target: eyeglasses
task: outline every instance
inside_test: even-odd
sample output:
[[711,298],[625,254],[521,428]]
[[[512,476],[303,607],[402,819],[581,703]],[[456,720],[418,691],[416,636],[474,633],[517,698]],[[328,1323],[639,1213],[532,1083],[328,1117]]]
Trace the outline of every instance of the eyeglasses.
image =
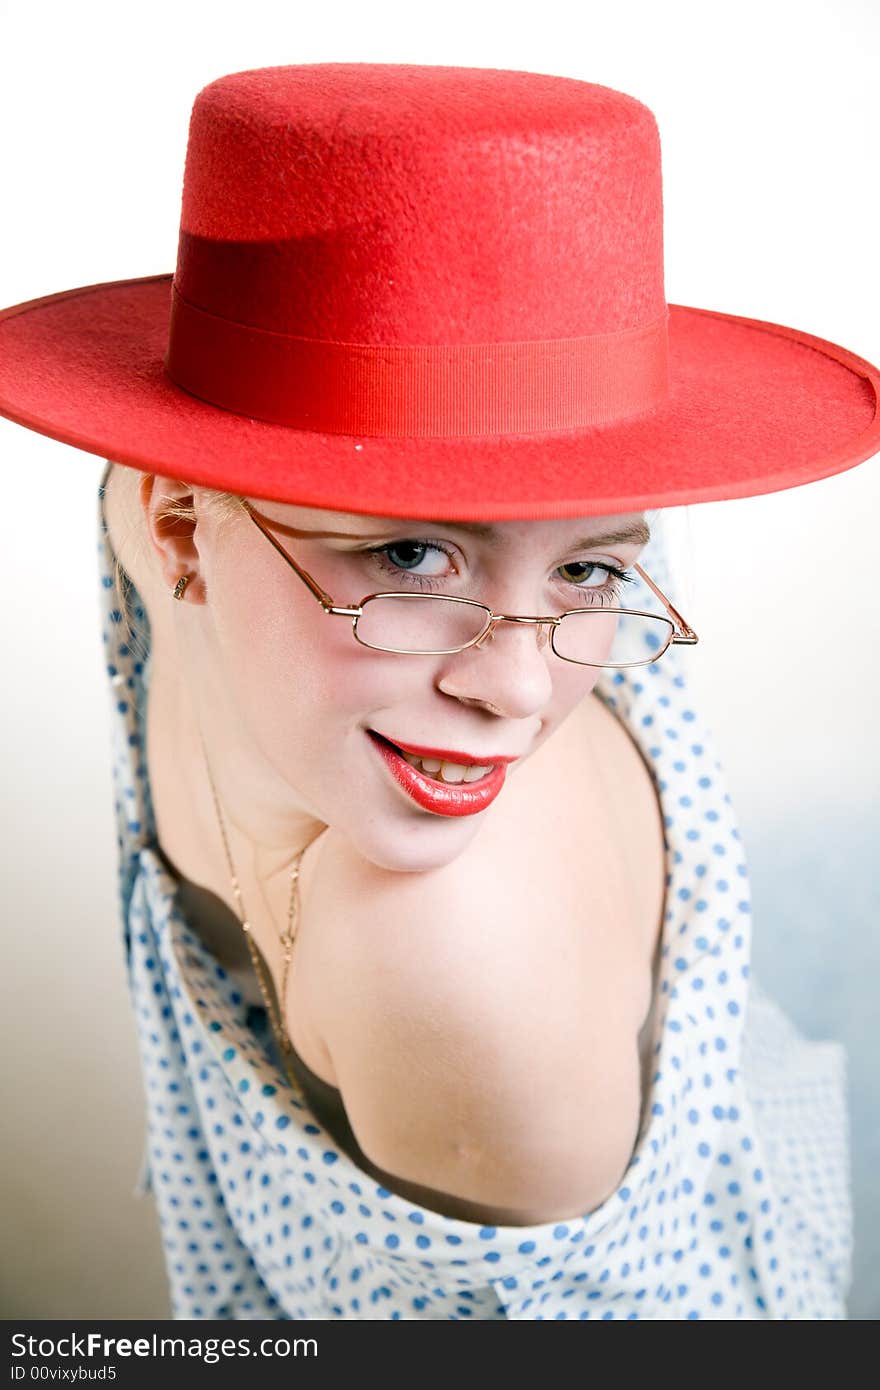
[[350,617],[354,639],[367,648],[400,654],[425,655],[453,654],[492,639],[496,625],[502,622],[534,624],[541,628],[549,626],[551,650],[561,659],[583,665],[612,669],[649,664],[659,659],[671,644],[697,644],[698,636],[639,565],[631,566],[665,606],[669,618],[639,610],[610,607],[581,608],[541,617],[497,614],[476,600],[445,595],[394,591],[368,594],[353,606],[338,606],[312,576],[305,571],[272,534],[267,521],[243,498],[241,506],[307,587],[328,615]]

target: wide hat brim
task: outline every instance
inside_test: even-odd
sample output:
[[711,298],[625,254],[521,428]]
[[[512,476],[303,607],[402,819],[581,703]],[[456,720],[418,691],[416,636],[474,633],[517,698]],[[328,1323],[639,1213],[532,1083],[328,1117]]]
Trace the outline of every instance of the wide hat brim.
[[846,470],[880,452],[880,372],[868,362],[827,340],[772,323],[681,305],[669,305],[669,396],[661,407],[614,424],[552,431],[547,433],[376,438],[302,430],[239,415],[201,400],[174,384],[163,367],[168,342],[171,274],[81,287],[20,304],[0,312],[0,415],[82,450],[149,472],[250,497],[351,512],[425,519],[472,520],[533,519],[618,513],[758,495],[802,485]]

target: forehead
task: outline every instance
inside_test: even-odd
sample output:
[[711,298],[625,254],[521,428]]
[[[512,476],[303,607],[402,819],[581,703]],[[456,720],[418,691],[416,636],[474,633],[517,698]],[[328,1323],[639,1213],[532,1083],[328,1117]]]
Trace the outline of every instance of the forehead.
[[417,533],[449,533],[471,538],[491,548],[498,548],[518,540],[533,539],[536,543],[585,545],[608,544],[648,544],[651,532],[643,513],[637,512],[589,517],[480,522],[364,514],[294,506],[268,502],[257,504],[263,515],[292,529],[304,536],[311,534],[314,538],[376,540],[407,530]]

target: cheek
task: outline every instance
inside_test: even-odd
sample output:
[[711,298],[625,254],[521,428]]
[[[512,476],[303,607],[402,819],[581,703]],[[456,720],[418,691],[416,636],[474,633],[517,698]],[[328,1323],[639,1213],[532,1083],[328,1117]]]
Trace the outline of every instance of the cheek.
[[369,722],[370,712],[401,699],[425,681],[415,660],[410,670],[402,666],[403,658],[366,650],[353,638],[350,617],[327,615],[306,591],[291,593],[290,586],[274,577],[244,586],[224,595],[216,582],[213,592],[223,619],[218,631],[224,669],[241,717],[262,745],[285,743],[284,730],[290,730],[290,753],[302,755],[304,742],[338,740],[340,731],[354,722]]
[[562,713],[566,713],[573,708],[593,690],[603,673],[602,668],[583,666],[579,666],[574,663],[557,660],[554,678],[554,704]]

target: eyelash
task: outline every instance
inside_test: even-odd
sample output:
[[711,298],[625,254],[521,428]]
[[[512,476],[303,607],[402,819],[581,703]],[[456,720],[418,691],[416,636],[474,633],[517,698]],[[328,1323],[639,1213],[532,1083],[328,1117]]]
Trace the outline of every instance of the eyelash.
[[[445,554],[449,559],[453,559],[453,552],[441,543],[408,538],[403,540],[367,549],[362,553],[370,556],[381,569],[397,578],[403,575],[425,589],[436,589],[448,581],[432,576],[417,575],[390,560],[389,552],[408,546],[426,550],[437,550]],[[580,564],[592,570],[603,569],[609,577],[601,586],[592,586],[565,580],[573,589],[589,595],[588,602],[595,602],[597,597],[602,604],[610,604],[618,597],[623,586],[635,582],[633,577],[617,566],[603,563],[586,561],[580,562],[569,562],[574,565]]]

